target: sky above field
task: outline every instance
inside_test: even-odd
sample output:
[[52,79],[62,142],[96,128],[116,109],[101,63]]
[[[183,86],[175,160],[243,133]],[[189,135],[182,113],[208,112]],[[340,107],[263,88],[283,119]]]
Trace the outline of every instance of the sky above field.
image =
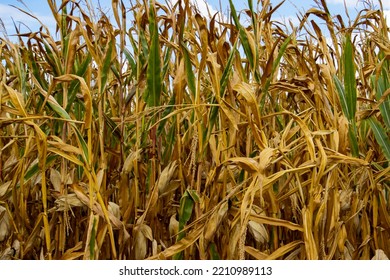
[[[29,31],[23,24],[27,25],[32,31],[36,31],[40,26],[38,22],[20,11],[11,5],[27,10],[25,6],[20,1],[14,0],[0,0],[0,18],[3,24],[0,23],[0,32],[7,31],[8,35],[12,35],[15,31],[14,22],[21,27],[21,31]],[[308,0],[298,1],[286,0],[284,4],[275,12],[273,19],[291,21],[295,24],[298,24],[297,14],[306,11],[312,7],[316,6],[315,0]],[[51,31],[54,32],[55,23],[46,0],[25,0],[24,2],[30,11],[41,21],[48,26]],[[200,11],[207,15],[207,5],[212,15],[219,10],[228,15],[229,1],[227,0],[197,0],[190,0],[198,6]],[[340,14],[345,17],[344,0],[327,0],[328,6],[333,15]],[[357,13],[363,6],[362,1],[352,0],[345,0],[349,15],[353,20]],[[91,3],[96,4],[99,2],[102,8],[107,14],[111,15],[111,0],[90,0]],[[239,11],[248,7],[247,0],[233,0],[237,11]],[[389,25],[390,23],[390,0],[383,0],[383,5],[387,19]],[[270,1],[275,6],[282,1]],[[129,3],[129,0],[124,0],[125,5]],[[372,1],[379,7],[377,0]],[[177,0],[168,0],[172,2]],[[255,4],[258,1],[254,0]],[[164,2],[165,0],[160,1]]]

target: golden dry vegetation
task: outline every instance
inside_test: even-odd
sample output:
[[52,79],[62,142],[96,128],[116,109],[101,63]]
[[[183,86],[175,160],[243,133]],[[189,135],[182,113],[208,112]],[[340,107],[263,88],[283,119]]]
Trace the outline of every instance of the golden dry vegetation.
[[248,10],[236,11],[231,1],[229,17],[201,15],[189,0],[179,0],[175,5],[137,0],[126,6],[124,1],[112,0],[112,17],[97,11],[86,2],[47,0],[57,24],[57,34],[52,34],[44,24],[37,32],[21,33],[16,25],[17,38],[10,40],[4,33],[0,38],[0,148],[0,258],[6,259],[365,259],[390,257],[390,140],[390,52],[389,31],[381,6],[368,5],[348,22],[340,16],[330,14],[325,1],[313,1],[314,7],[299,16],[300,25],[295,26],[273,20],[279,5],[271,7],[270,1],[248,2]]

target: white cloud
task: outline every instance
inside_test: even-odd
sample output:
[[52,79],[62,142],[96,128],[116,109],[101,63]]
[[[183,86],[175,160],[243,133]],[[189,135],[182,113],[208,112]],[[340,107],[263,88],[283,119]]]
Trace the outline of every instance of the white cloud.
[[390,28],[390,9],[388,10],[384,10],[384,14],[386,18],[388,27]]
[[191,3],[198,8],[201,14],[207,18],[209,17],[209,14],[212,18],[215,14],[219,13],[218,14],[216,17],[216,21],[220,20],[223,22],[228,22],[228,20],[225,14],[222,13],[222,11],[217,10],[208,2],[204,0],[191,0]]
[[[190,4],[197,8],[200,14],[207,18],[209,18],[209,16],[213,17],[218,12],[220,17],[221,15],[224,19],[224,15],[222,15],[220,11],[216,10],[207,0],[190,0]],[[173,4],[177,2],[177,0],[167,0],[172,4]],[[218,17],[217,15],[217,19],[218,21]]]
[[212,16],[216,13],[218,12],[208,3],[202,0],[199,1],[191,0],[191,3],[197,7],[201,13],[201,14],[206,15],[210,14]]

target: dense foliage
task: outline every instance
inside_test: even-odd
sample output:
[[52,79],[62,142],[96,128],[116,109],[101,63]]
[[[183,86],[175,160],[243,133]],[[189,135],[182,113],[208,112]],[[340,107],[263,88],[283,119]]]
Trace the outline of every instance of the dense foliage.
[[390,140],[390,61],[389,31],[382,10],[369,5],[347,24],[340,15],[330,15],[325,1],[313,1],[316,7],[299,16],[300,26],[274,21],[274,13],[280,5],[271,7],[270,1],[248,2],[249,10],[237,11],[230,1],[230,16],[200,14],[189,0],[180,0],[175,4],[137,1],[126,7],[122,1],[112,0],[112,18],[89,7],[86,2],[47,0],[57,24],[57,34],[52,34],[44,24],[37,32],[21,33],[17,27],[18,41],[0,36],[0,148],[0,258],[43,259],[369,259],[380,253],[390,256]]

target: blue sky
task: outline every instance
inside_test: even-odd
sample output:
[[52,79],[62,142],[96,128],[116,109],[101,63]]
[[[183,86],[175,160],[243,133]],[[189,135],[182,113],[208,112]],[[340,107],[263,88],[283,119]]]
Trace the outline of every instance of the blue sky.
[[[16,0],[0,0],[0,17],[8,34],[13,34],[14,30],[12,19],[17,23],[22,22],[30,27],[34,31],[40,27],[37,21],[22,13],[9,5],[13,5],[25,9],[25,8],[21,2]],[[300,1],[286,0],[284,4],[275,12],[274,19],[284,19],[291,20],[297,24],[296,15],[299,11],[303,12],[316,5],[313,0],[304,0]],[[24,0],[24,2],[32,12],[37,17],[54,32],[54,20],[51,15],[51,13],[46,0]],[[332,14],[338,14],[345,15],[344,8],[344,0],[327,0],[327,2]],[[221,3],[223,13],[228,10],[229,2],[228,0],[207,0],[210,9],[216,11],[220,10],[220,5]],[[361,1],[353,0],[345,0],[351,17],[354,18],[356,11],[362,7]],[[241,10],[248,7],[247,0],[233,0],[237,10]],[[383,4],[389,21],[390,17],[390,0],[382,0]],[[111,6],[111,0],[100,0],[101,5],[105,11],[109,10]],[[196,2],[200,9],[204,9],[205,4],[204,0],[190,0]],[[271,1],[274,6],[281,2],[279,1]],[[125,4],[131,2],[128,0],[123,0]],[[90,0],[91,3],[96,3],[99,1]],[[27,31],[27,28],[22,28],[22,31]],[[258,0],[253,0],[255,4]],[[0,27],[0,33],[3,28]]]

